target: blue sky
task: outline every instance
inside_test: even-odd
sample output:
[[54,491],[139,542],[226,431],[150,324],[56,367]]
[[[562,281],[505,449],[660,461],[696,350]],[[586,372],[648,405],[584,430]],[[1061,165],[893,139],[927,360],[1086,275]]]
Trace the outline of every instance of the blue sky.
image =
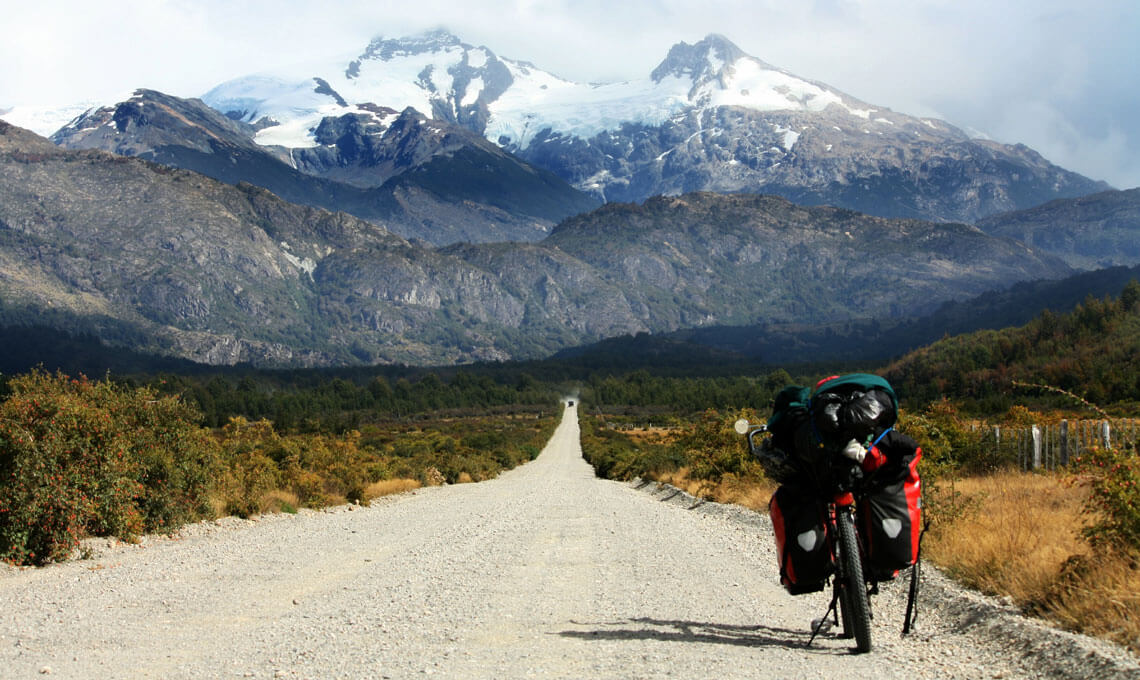
[[373,36],[397,37],[444,26],[467,42],[485,46],[501,56],[524,60],[569,79],[602,82],[646,77],[676,42],[696,42],[709,33],[722,33],[749,54],[808,79],[824,82],[864,101],[914,115],[935,116],[1005,143],[1025,143],[1055,163],[1123,189],[1140,186],[1140,1],[1134,0],[640,0],[425,0],[390,2],[383,0],[118,0],[113,3],[0,0],[0,65],[0,110],[19,105],[60,105],[82,101],[111,101],[137,87],[149,87],[180,96],[197,96],[229,78],[295,62],[362,49]]

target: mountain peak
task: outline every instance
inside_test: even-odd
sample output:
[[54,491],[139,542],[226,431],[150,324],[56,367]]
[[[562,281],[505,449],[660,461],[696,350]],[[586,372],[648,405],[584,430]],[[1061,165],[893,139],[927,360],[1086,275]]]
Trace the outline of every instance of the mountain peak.
[[693,45],[681,42],[673,46],[663,62],[652,72],[651,77],[654,82],[660,82],[667,77],[690,78],[696,84],[702,83],[718,76],[726,65],[732,64],[748,55],[723,35],[711,34]]
[[439,28],[416,35],[394,38],[377,37],[372,40],[362,55],[351,63],[348,75],[354,77],[353,70],[358,70],[361,62],[367,60],[391,61],[393,58],[445,51],[454,48],[464,48],[468,47],[456,36],[445,29]]

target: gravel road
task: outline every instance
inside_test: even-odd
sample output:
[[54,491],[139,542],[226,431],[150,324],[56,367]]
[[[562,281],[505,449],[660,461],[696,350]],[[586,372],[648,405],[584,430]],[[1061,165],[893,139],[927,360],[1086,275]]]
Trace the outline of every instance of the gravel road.
[[435,675],[451,678],[822,678],[923,678],[1140,677],[1137,660],[1117,648],[1027,621],[1001,605],[959,590],[930,570],[917,635],[900,638],[905,587],[899,582],[875,598],[875,650],[867,655],[851,655],[849,642],[827,634],[805,649],[810,620],[827,609],[824,595],[790,597],[779,587],[770,527],[764,515],[695,500],[671,488],[598,480],[580,455],[576,408],[570,407],[547,447],[536,460],[488,482],[425,489],[360,507],[196,524],[172,538],[151,538],[138,545],[103,544],[92,558],[43,568],[0,570],[0,677],[135,678],[402,678]]

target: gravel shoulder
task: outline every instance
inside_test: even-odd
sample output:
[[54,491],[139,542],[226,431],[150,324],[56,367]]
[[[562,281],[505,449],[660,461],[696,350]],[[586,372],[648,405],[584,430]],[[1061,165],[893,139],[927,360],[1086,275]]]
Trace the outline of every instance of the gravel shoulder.
[[94,557],[48,568],[0,571],[0,677],[139,678],[364,678],[441,676],[484,678],[817,677],[932,678],[1140,677],[1137,659],[1108,644],[1050,629],[985,598],[962,591],[933,570],[926,571],[918,633],[900,637],[906,583],[892,583],[875,600],[875,651],[852,656],[849,642],[827,634],[805,649],[810,619],[821,616],[827,605],[824,594],[790,597],[779,585],[768,517],[742,509],[697,501],[672,488],[598,480],[580,455],[576,408],[572,407],[538,459],[488,482],[425,489],[362,506],[188,526],[173,538],[151,538],[137,545],[96,544]]

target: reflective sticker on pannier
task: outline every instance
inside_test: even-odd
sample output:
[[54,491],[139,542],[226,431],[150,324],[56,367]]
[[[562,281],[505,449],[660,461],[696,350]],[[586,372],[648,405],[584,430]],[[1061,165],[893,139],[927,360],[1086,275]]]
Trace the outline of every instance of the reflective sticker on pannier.
[[797,536],[797,542],[802,549],[806,552],[812,552],[819,546],[820,533],[814,530],[810,530],[802,533]]
[[901,520],[893,518],[884,518],[882,521],[882,527],[887,536],[893,539],[897,537],[900,533],[902,528],[902,524]]

